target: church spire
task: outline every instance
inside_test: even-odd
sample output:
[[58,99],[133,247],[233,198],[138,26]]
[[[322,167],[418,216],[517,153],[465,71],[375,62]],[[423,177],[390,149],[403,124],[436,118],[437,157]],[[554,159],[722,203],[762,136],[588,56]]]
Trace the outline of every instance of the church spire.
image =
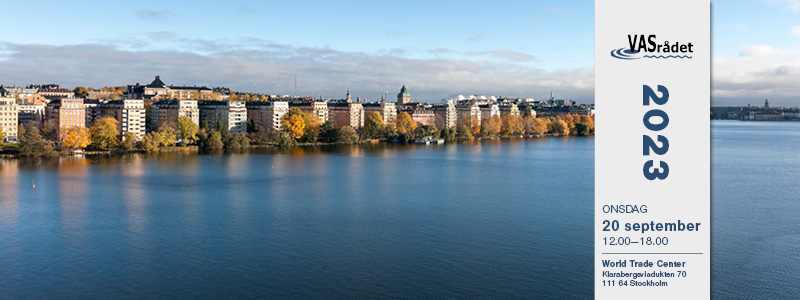
[[346,102],[350,103],[351,101],[351,97],[350,90],[349,88],[347,89]]

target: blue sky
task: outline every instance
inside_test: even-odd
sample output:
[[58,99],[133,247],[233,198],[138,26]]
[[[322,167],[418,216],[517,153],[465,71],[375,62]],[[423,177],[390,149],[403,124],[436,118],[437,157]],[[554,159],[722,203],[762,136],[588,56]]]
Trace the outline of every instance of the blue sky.
[[[69,87],[81,85],[98,87],[150,82],[157,73],[169,84],[227,86],[241,91],[292,94],[294,74],[298,74],[298,94],[341,98],[348,87],[354,95],[376,100],[383,91],[394,93],[405,83],[415,99],[434,102],[453,94],[481,94],[548,98],[551,86],[559,97],[593,103],[594,1],[465,1],[407,1],[401,2],[357,0],[353,1],[228,1],[224,3],[200,1],[139,1],[122,4],[103,1],[70,1],[64,4],[45,1],[17,1],[4,4],[4,33],[0,38],[0,82],[6,85],[53,82]],[[800,89],[789,83],[800,73],[800,26],[800,6],[800,0],[713,1],[712,14],[714,104],[756,104],[770,97],[775,104],[800,105]]]

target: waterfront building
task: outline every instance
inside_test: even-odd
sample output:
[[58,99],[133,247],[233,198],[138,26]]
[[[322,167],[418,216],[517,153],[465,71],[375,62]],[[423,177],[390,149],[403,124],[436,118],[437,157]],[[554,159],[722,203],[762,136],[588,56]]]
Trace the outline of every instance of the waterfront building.
[[247,117],[248,120],[257,130],[258,128],[280,130],[282,127],[282,117],[288,112],[290,107],[289,102],[285,101],[246,101]]
[[328,104],[324,101],[293,101],[289,103],[289,108],[297,107],[304,113],[308,115],[314,115],[318,117],[323,123],[328,121],[329,117]]
[[507,104],[503,105],[499,106],[500,115],[501,117],[505,117],[506,115],[510,115],[515,117],[519,117],[520,115],[520,111],[518,105],[514,104]]
[[394,124],[397,116],[397,108],[396,103],[387,102],[384,94],[380,102],[375,102],[367,103],[363,104],[364,114],[366,116],[368,116],[375,112],[379,112],[381,114],[384,124]]
[[59,130],[71,127],[85,127],[85,109],[83,104],[84,98],[63,98],[51,101],[47,105],[45,116],[45,120],[53,120]]
[[490,103],[492,104],[487,104],[479,105],[480,110],[481,112],[480,117],[484,120],[491,118],[494,116],[500,116],[500,111],[499,107],[500,106],[495,103]]
[[403,85],[400,91],[397,95],[397,101],[398,105],[404,105],[410,103],[410,94],[407,90],[406,86],[404,85]]
[[18,136],[17,132],[18,128],[18,115],[16,99],[12,97],[5,98],[0,98],[0,128],[4,134],[4,138],[0,142],[15,142],[18,140]]
[[436,104],[431,107],[433,111],[435,116],[435,124],[438,129],[451,128],[456,127],[457,123],[457,113],[456,108],[454,103],[450,102],[445,104]]
[[101,101],[98,99],[84,99],[83,105],[85,112],[85,127],[89,128],[93,125],[95,121],[99,119],[103,113],[101,105],[100,107]]
[[421,103],[410,103],[403,106],[399,111],[408,113],[411,117],[417,124],[424,125],[435,125],[435,114],[432,108]]
[[120,136],[124,136],[124,133],[130,132],[134,134],[137,141],[142,139],[145,135],[146,131],[146,115],[144,105],[144,101],[141,99],[120,99],[118,100],[113,100],[100,104],[102,111],[102,115],[111,117],[117,119],[117,126]]
[[44,121],[45,109],[46,105],[51,101],[40,94],[34,94],[24,98],[20,98],[17,103],[18,120],[20,124],[25,124],[33,122],[40,123]]
[[457,121],[458,127],[465,126],[481,126],[481,111],[480,106],[476,104],[477,103],[473,100],[471,101],[467,101],[459,102],[456,106],[457,117]]
[[176,100],[162,100],[154,102],[150,105],[150,122],[149,126],[150,130],[156,130],[161,123],[177,123],[180,117],[186,117],[192,120],[194,124],[200,127],[200,114],[197,100]]
[[215,128],[220,123],[228,128],[231,134],[245,133],[247,126],[247,110],[244,101],[204,101],[206,100],[198,102],[200,114],[200,120],[201,126],[206,125],[211,128]]
[[327,102],[330,120],[335,127],[351,126],[355,129],[360,129],[364,123],[364,111],[362,103],[353,103],[339,100]]

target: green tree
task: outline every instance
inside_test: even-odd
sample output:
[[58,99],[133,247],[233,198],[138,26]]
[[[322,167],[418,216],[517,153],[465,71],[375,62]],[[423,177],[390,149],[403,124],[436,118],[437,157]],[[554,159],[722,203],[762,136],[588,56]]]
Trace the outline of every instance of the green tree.
[[395,122],[395,126],[397,133],[402,134],[409,132],[413,132],[416,129],[417,125],[411,116],[406,112],[402,112],[397,115]]
[[380,136],[384,131],[385,125],[383,121],[383,118],[379,112],[374,112],[365,119],[364,126],[362,129],[362,136],[367,139],[375,138]]
[[90,129],[90,133],[92,142],[98,147],[102,149],[108,149],[112,147],[116,146],[118,140],[119,132],[117,128],[118,123],[116,119],[108,117],[104,117],[96,121],[95,122]]
[[459,130],[459,135],[464,138],[471,138],[473,137],[472,133],[472,129],[467,125],[462,125],[460,129]]
[[359,139],[358,135],[354,128],[353,128],[349,126],[345,126],[339,129],[339,139],[341,142],[348,143],[357,143]]
[[40,135],[40,131],[38,127],[34,126],[29,126],[26,131],[23,139],[21,139],[25,141],[21,144],[21,155],[50,155],[55,154],[53,142],[46,140]]
[[244,133],[240,133],[233,136],[230,142],[224,146],[229,149],[248,149],[250,146],[250,140]]
[[136,145],[136,135],[131,132],[128,132],[124,133],[122,138],[119,142],[118,144],[121,149],[126,150],[131,150],[135,149]]
[[85,87],[79,87],[81,86],[74,88],[73,92],[75,96],[80,98],[81,97],[85,96],[89,91],[90,90]]
[[211,130],[201,129],[198,135],[198,145],[200,149],[205,150],[216,150],[223,149],[224,145],[222,140],[222,136],[220,132],[215,130]]
[[180,137],[182,146],[195,143],[197,139],[198,127],[191,119],[185,116],[178,117],[178,133]]
[[575,124],[575,133],[580,136],[587,136],[591,134],[591,131],[589,125],[585,123],[581,122]]
[[335,143],[339,141],[339,130],[333,126],[333,125],[330,121],[324,123],[321,128],[320,138],[322,142],[329,143]]
[[44,122],[40,131],[41,135],[41,137],[45,139],[53,142],[58,141],[59,136],[58,133],[59,129],[57,125],[54,120],[51,119]]
[[23,124],[19,124],[18,127],[17,135],[17,139],[19,143],[24,143],[24,138],[26,131],[26,126]]
[[523,112],[523,117],[531,117],[532,115],[532,110],[530,106],[526,106]]

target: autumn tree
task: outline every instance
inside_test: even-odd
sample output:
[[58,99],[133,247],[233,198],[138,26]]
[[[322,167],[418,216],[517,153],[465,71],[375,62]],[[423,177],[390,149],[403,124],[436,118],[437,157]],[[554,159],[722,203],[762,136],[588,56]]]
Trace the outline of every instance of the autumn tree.
[[2,126],[0,126],[0,144],[3,144],[5,141],[5,135],[4,130]]
[[544,119],[540,118],[534,118],[534,125],[535,123],[534,129],[537,136],[541,136],[548,131],[548,125],[546,121]]
[[141,148],[146,151],[149,152],[155,152],[159,150],[160,148],[160,141],[161,137],[159,132],[150,132],[142,139]]
[[178,117],[178,134],[181,141],[181,145],[185,145],[194,143],[197,139],[198,127],[191,119],[185,116]]
[[157,130],[158,135],[154,136],[156,137],[160,147],[168,147],[173,146],[176,144],[178,136],[178,130],[175,129],[174,123],[171,124],[167,123],[162,123]]
[[119,147],[124,150],[133,150],[136,146],[136,135],[131,132],[125,132],[122,137],[122,138],[119,142]]
[[568,124],[563,120],[557,120],[553,122],[553,133],[557,135],[561,135],[565,136],[569,135],[570,131]]
[[76,126],[72,126],[65,129],[62,129],[60,139],[64,147],[70,149],[84,148],[91,143],[91,134],[87,128],[83,127]]
[[321,128],[323,123],[317,115],[313,114],[304,114],[305,116],[304,122],[305,122],[304,134],[303,137],[306,142],[316,142],[321,134]]
[[459,135],[462,137],[467,138],[471,138],[473,137],[472,133],[472,129],[467,125],[465,124],[464,126],[463,124],[459,130]]
[[383,118],[379,112],[374,112],[365,119],[364,126],[362,129],[362,135],[366,138],[374,138],[379,136],[384,130],[385,125],[383,121]]
[[235,93],[231,92],[229,95],[228,101],[235,101],[239,100],[239,96]]
[[268,98],[264,95],[260,95],[259,98],[260,101],[268,101]]
[[90,129],[91,140],[93,144],[102,149],[107,149],[116,146],[118,140],[119,132],[117,128],[118,123],[116,119],[109,117],[105,117],[95,121],[95,122]]
[[587,124],[588,128],[593,131],[594,129],[594,120],[591,116],[585,115],[584,115],[580,117],[580,121],[579,122]]
[[282,125],[282,129],[286,132],[293,138],[297,139],[303,136],[305,127],[306,127],[305,120],[305,114],[298,108],[291,108],[281,119]]
[[395,127],[398,134],[404,134],[408,132],[412,132],[416,129],[417,125],[416,123],[407,112],[402,112],[397,115],[395,122]]

